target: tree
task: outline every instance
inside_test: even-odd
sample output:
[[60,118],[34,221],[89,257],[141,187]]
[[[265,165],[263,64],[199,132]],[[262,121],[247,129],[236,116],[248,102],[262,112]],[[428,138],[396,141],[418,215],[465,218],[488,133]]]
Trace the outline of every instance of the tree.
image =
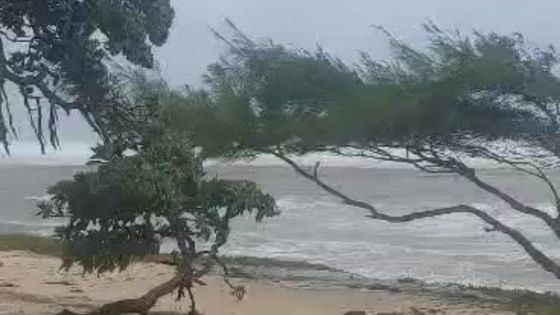
[[47,124],[51,146],[59,146],[56,130],[59,108],[68,113],[72,110],[78,110],[92,127],[103,137],[104,132],[98,121],[99,113],[106,104],[113,101],[112,88],[114,79],[111,75],[109,60],[112,56],[123,56],[134,65],[150,68],[155,64],[151,49],[153,44],[159,46],[165,43],[174,15],[170,0],[117,1],[113,0],[0,0],[0,141],[8,151],[8,137],[10,133],[16,135],[6,88],[16,88],[21,95],[33,128],[44,152],[45,147],[44,130]]
[[[68,224],[58,229],[57,234],[66,246],[63,266],[67,269],[78,263],[85,272],[101,273],[117,269],[122,270],[139,258],[156,253],[163,239],[174,239],[179,250],[174,255],[174,263],[177,267],[176,276],[151,290],[140,298],[109,303],[86,314],[147,313],[160,297],[178,290],[177,298],[182,299],[187,293],[191,303],[191,314],[198,314],[192,290],[193,285],[205,285],[202,279],[216,264],[224,269],[226,276],[229,272],[218,256],[218,251],[227,241],[230,231],[230,220],[248,213],[253,213],[257,221],[278,214],[274,200],[270,195],[263,193],[255,183],[247,181],[208,179],[204,177],[202,166],[204,152],[194,146],[188,134],[169,128],[164,115],[166,102],[174,97],[175,92],[161,90],[156,86],[142,88],[143,93],[119,105],[125,108],[132,106],[135,110],[128,123],[124,123],[121,116],[105,116],[113,142],[119,144],[119,150],[112,150],[106,145],[97,148],[94,161],[97,165],[94,169],[78,173],[70,180],[60,181],[48,189],[51,199],[39,204],[40,214],[44,217],[68,217]],[[232,289],[232,294],[242,299],[244,287],[232,285],[226,277],[226,282]],[[59,314],[75,314],[66,309]],[[140,129],[135,122],[141,122],[145,128]],[[134,150],[132,155],[121,149]]]
[[[555,165],[560,157],[558,141],[560,110],[560,81],[553,71],[558,64],[558,55],[552,46],[544,50],[531,47],[520,34],[505,36],[475,32],[471,37],[448,33],[432,23],[424,26],[431,41],[428,51],[417,50],[403,43],[381,28],[387,34],[394,53],[391,62],[378,62],[366,53],[362,53],[362,61],[356,66],[348,66],[320,49],[315,53],[299,50],[291,50],[271,42],[254,42],[233,26],[234,34],[231,39],[219,36],[229,47],[228,53],[209,69],[207,98],[176,119],[186,120],[203,111],[206,125],[213,124],[222,131],[219,140],[209,140],[207,133],[197,131],[197,124],[188,125],[200,143],[219,143],[218,153],[230,157],[249,157],[263,153],[272,154],[285,162],[297,172],[346,204],[366,210],[369,219],[400,223],[456,213],[473,214],[491,227],[487,231],[499,231],[509,236],[541,267],[560,279],[560,264],[538,248],[527,236],[484,211],[473,206],[460,204],[426,211],[411,210],[409,214],[396,216],[384,212],[373,204],[352,198],[320,178],[319,164],[310,170],[296,163],[291,156],[313,152],[328,152],[341,155],[409,164],[425,172],[459,175],[508,204],[512,210],[542,220],[556,237],[560,239],[560,200],[556,186],[546,173],[546,168]],[[526,204],[480,177],[475,169],[463,161],[465,157],[482,157],[540,180],[549,191],[557,211],[553,214]]]

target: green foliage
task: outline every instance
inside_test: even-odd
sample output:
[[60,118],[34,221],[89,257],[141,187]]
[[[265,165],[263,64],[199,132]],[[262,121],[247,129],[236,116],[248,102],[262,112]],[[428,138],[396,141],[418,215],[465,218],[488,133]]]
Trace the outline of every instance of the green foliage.
[[424,26],[431,42],[427,51],[416,50],[388,34],[394,57],[388,62],[380,62],[365,52],[359,64],[351,67],[320,49],[315,53],[289,48],[269,42],[253,42],[235,28],[232,40],[218,35],[230,48],[225,56],[210,67],[206,79],[208,84],[206,91],[195,91],[184,97],[184,102],[192,105],[175,108],[170,116],[192,132],[196,143],[216,149],[217,155],[226,156],[246,155],[280,149],[284,152],[301,153],[352,147],[356,148],[424,146],[468,152],[466,143],[508,139],[532,141],[552,136],[557,128],[557,107],[560,82],[552,70],[557,64],[557,56],[553,47],[543,50],[531,48],[520,34],[506,36],[476,33],[470,37],[447,33],[431,23]]
[[[97,166],[92,170],[76,174],[72,180],[58,182],[47,190],[53,198],[40,206],[43,217],[66,216],[70,218],[69,224],[59,230],[58,234],[66,244],[67,261],[65,267],[69,268],[74,262],[80,263],[86,272],[101,272],[126,268],[135,258],[154,253],[163,239],[183,237],[188,241],[191,258],[198,255],[196,241],[201,242],[203,248],[216,250],[227,242],[230,231],[230,220],[248,213],[253,213],[257,222],[278,212],[272,196],[262,192],[254,182],[205,178],[202,170],[203,150],[194,146],[188,133],[173,129],[165,123],[158,108],[165,108],[168,91],[155,89],[141,97],[134,97],[134,101],[144,101],[134,104],[145,109],[133,112],[139,116],[127,118],[132,122],[143,123],[145,128],[137,128],[138,124],[126,125],[116,116],[112,121],[108,115],[106,123],[120,146],[119,150],[107,149],[107,143],[96,150]],[[129,133],[119,131],[132,129],[136,132]]]
[[[460,205],[396,215],[385,213],[372,204],[353,198],[321,179],[318,174],[319,163],[311,172],[298,165],[289,155],[313,152],[333,152],[340,155],[406,163],[427,172],[456,174],[505,202],[515,211],[542,219],[556,236],[560,236],[557,215],[525,204],[477,176],[475,169],[463,162],[464,155],[486,158],[542,181],[550,191],[556,207],[560,211],[560,197],[554,184],[540,166],[550,166],[549,156],[557,165],[560,157],[559,127],[560,115],[560,81],[556,73],[559,58],[554,48],[540,49],[531,47],[521,35],[502,36],[494,33],[484,34],[476,32],[471,36],[448,33],[429,23],[425,28],[430,40],[430,47],[422,52],[406,45],[381,28],[388,35],[394,57],[388,62],[380,62],[365,52],[359,65],[351,67],[320,50],[316,54],[287,48],[270,42],[261,43],[253,42],[232,26],[235,33],[232,40],[218,35],[230,48],[226,55],[208,69],[206,92],[198,91],[185,96],[194,106],[174,108],[172,118],[181,119],[185,129],[191,131],[195,143],[203,147],[215,147],[217,156],[234,157],[270,153],[288,163],[296,172],[347,204],[367,211],[371,219],[400,223],[454,213],[469,213],[477,216],[492,227],[489,231],[500,231],[510,236],[544,269],[560,277],[558,265],[521,233],[481,210],[467,205]],[[202,112],[205,126],[189,122],[197,117],[196,112]],[[207,128],[219,129],[221,133],[208,137]],[[198,101],[193,96],[204,95],[203,101]],[[496,143],[504,147],[495,150]]]
[[57,109],[61,108],[68,112],[73,109],[80,111],[98,132],[102,132],[97,123],[99,113],[104,105],[111,102],[112,81],[108,61],[112,56],[121,55],[133,64],[148,68],[154,66],[154,58],[151,49],[153,45],[161,46],[166,40],[175,14],[169,0],[118,1],[114,0],[17,0],[0,0],[0,7],[0,109],[8,111],[8,117],[0,116],[0,140],[6,145],[10,126],[14,132],[7,95],[4,91],[6,82],[11,82],[17,86],[22,96],[34,129],[44,150],[43,120],[48,123],[52,145],[59,145],[56,133]]

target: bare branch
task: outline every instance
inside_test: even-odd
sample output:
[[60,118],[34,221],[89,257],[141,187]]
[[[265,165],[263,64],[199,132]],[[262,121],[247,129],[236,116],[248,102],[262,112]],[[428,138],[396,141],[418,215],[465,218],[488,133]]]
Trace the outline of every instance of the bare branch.
[[23,87],[20,87],[20,92],[22,93],[23,97],[24,105],[27,111],[30,124],[40,144],[41,152],[44,153],[45,151],[45,146],[44,139],[42,135],[42,130],[39,130],[37,125],[33,117],[33,109],[32,109],[29,101],[29,97],[25,92]]
[[0,96],[0,140],[2,143],[6,152],[9,154],[8,137],[8,129],[6,126],[3,114],[3,100]]
[[470,181],[483,190],[499,198],[515,210],[524,214],[530,215],[540,219],[548,225],[557,237],[560,240],[560,225],[558,221],[546,212],[536,208],[526,205],[515,198],[496,187],[480,179],[474,170],[470,168],[460,161],[452,157],[442,158],[431,151],[432,156],[423,155],[422,148],[414,147],[413,153],[432,163],[440,165],[451,170],[455,173]]
[[38,88],[44,97],[48,99],[53,103],[68,111],[74,108],[77,108],[77,104],[72,102],[66,101],[60,96],[53,92],[47,85],[44,81],[45,74],[43,73],[33,76],[21,77],[17,75],[5,68],[4,72],[6,79],[20,86],[20,88],[31,86],[34,86]]
[[316,163],[313,169],[313,176],[316,178],[318,175],[318,170],[320,166],[320,162],[316,162]]
[[469,180],[482,189],[498,197],[504,201],[508,204],[514,209],[522,213],[530,215],[538,218],[545,222],[548,225],[558,238],[560,238],[560,224],[555,219],[545,212],[535,208],[526,205],[520,202],[508,194],[502,191],[496,187],[485,182],[475,175],[470,175],[466,176],[462,174],[461,175]]
[[36,136],[38,137],[41,144],[42,150],[44,153],[45,145],[45,139],[43,133],[43,113],[40,99],[39,98],[35,98],[36,107],[35,109],[37,113],[37,129],[40,133]]
[[229,268],[227,266],[217,255],[214,255],[213,258],[216,262],[222,269],[224,274],[223,276],[223,280],[228,286],[232,290],[231,293],[233,295],[239,300],[243,299],[246,293],[246,290],[244,286],[240,285],[235,285],[229,280],[230,276]]
[[365,151],[361,149],[353,152],[344,152],[336,148],[328,148],[327,150],[341,156],[352,157],[359,157],[391,162],[405,163],[410,164],[419,169],[428,173],[439,174],[448,174],[454,172],[449,170],[433,164],[426,164],[426,159],[414,158],[409,158],[409,149],[406,150],[407,157],[398,156],[389,152],[389,151],[380,147],[370,147]]
[[[532,176],[544,181],[549,188],[553,196],[555,203],[556,209],[560,218],[560,196],[556,188],[556,187],[542,169],[534,163],[526,161],[512,161],[483,147],[470,145],[471,146],[465,146],[466,149],[473,151],[479,155],[497,162],[503,164],[510,166],[516,170],[521,172]],[[527,169],[523,166],[529,167],[533,169],[533,171]]]
[[[548,225],[560,240],[560,224],[557,220],[544,211],[524,204],[513,197],[494,186],[481,180],[476,174],[474,170],[459,160],[452,157],[442,157],[433,146],[426,148],[419,145],[411,145],[406,148],[420,159],[409,158],[405,158],[393,155],[387,151],[378,147],[368,148],[377,154],[383,155],[385,160],[406,163],[410,164],[421,170],[431,173],[455,173],[467,179],[485,191],[494,195],[502,200],[512,207],[516,211],[539,218]],[[540,178],[548,184],[555,198],[560,202],[557,191],[552,183],[538,167],[534,166],[538,170],[535,172],[524,170],[524,172]],[[369,156],[363,153],[362,157],[376,158],[376,156]],[[503,159],[501,163],[506,163],[507,160]],[[422,164],[420,161],[430,164],[428,165]],[[496,155],[495,159],[500,156]]]
[[192,289],[192,284],[187,284],[187,286],[186,286],[189,297],[191,304],[190,306],[191,310],[191,314],[195,315],[197,314],[196,307],[196,303]]
[[60,142],[58,136],[57,130],[58,116],[56,106],[50,102],[49,107],[49,114],[48,125],[50,137],[50,141],[51,145],[55,147],[59,147],[60,146]]
[[488,224],[494,229],[507,235],[525,250],[528,255],[538,264],[544,269],[554,274],[560,280],[560,266],[533,245],[531,241],[518,231],[502,223],[485,212],[471,206],[465,205],[459,205],[425,211],[413,212],[409,214],[398,216],[393,216],[380,212],[372,205],[366,202],[354,199],[330,186],[319,178],[308,172],[292,160],[280,152],[274,151],[266,153],[271,153],[291,166],[294,170],[305,178],[313,182],[330,194],[342,200],[345,204],[364,209],[370,212],[368,217],[379,220],[395,223],[399,223],[408,222],[420,219],[428,218],[457,213],[473,214]]

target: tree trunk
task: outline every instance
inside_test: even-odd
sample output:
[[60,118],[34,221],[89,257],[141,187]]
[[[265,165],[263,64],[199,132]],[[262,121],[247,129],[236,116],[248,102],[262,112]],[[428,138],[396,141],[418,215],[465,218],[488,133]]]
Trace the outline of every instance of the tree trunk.
[[[185,275],[177,276],[158,286],[152,289],[142,296],[135,299],[128,299],[106,304],[98,308],[83,314],[84,315],[116,315],[128,313],[145,314],[154,306],[159,298],[163,296],[171,293],[185,281]],[[59,315],[82,315],[68,310],[64,310],[56,314]]]

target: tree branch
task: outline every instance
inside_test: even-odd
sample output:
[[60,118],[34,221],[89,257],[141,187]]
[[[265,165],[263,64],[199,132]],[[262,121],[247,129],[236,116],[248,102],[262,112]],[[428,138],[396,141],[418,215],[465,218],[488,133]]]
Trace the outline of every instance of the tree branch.
[[[556,188],[556,187],[540,167],[533,163],[526,161],[512,161],[503,157],[496,153],[492,152],[486,148],[479,146],[466,146],[467,149],[474,152],[479,155],[499,163],[507,165],[521,172],[532,176],[544,181],[550,190],[552,194],[554,199],[557,212],[560,218],[560,196]],[[529,170],[521,166],[526,166],[532,168],[534,171]]]
[[[88,312],[82,315],[118,315],[127,313],[131,313],[147,315],[149,310],[154,306],[159,298],[171,293],[186,281],[185,275],[178,275],[171,279],[152,289],[138,299],[128,299],[106,304],[98,308]],[[64,310],[56,314],[59,315],[81,315],[79,314],[68,310]]]
[[[456,174],[460,175],[473,183],[483,190],[499,198],[515,210],[517,211],[540,219],[548,225],[557,237],[560,240],[560,222],[544,211],[524,204],[515,198],[496,187],[480,179],[474,171],[461,162],[453,158],[449,158],[451,162],[444,162],[444,166],[454,170]],[[536,173],[532,175],[542,179],[548,184],[557,199],[558,195],[554,186],[544,174],[535,175]],[[438,163],[439,158],[435,158],[432,163]]]
[[313,182],[330,194],[342,200],[345,204],[364,209],[370,211],[368,217],[379,220],[395,223],[402,223],[427,218],[457,213],[463,213],[475,215],[494,229],[507,235],[525,250],[530,257],[545,270],[552,273],[556,278],[560,279],[560,266],[533,245],[531,241],[518,231],[502,223],[485,212],[471,206],[465,205],[459,205],[425,211],[415,212],[409,214],[398,216],[393,216],[380,212],[371,204],[358,200],[354,199],[343,193],[335,189],[323,181],[317,176],[306,171],[300,166],[282,153],[274,151],[269,152],[288,164],[298,173],[307,179]]
[[245,286],[241,285],[235,285],[229,280],[230,274],[229,269],[225,263],[216,255],[212,255],[214,256],[212,257],[216,262],[222,269],[224,274],[223,277],[223,281],[229,286],[231,290],[231,294],[235,296],[239,301],[243,299],[246,293],[246,289]]
[[[416,159],[408,157],[404,157],[398,156],[389,152],[389,151],[379,147],[372,147],[367,149],[368,152],[363,151],[361,148],[352,148],[358,150],[354,152],[344,152],[336,148],[327,148],[327,151],[335,153],[342,156],[351,157],[357,157],[373,159],[383,161],[403,163],[407,163],[412,165],[417,168],[425,172],[435,174],[446,174],[453,173],[452,171],[442,168],[432,164],[422,164],[427,161],[418,158]],[[407,149],[407,153],[409,152]]]
[[8,123],[11,130],[14,136],[17,138],[17,132],[14,125],[14,122],[10,104],[7,93],[3,84],[1,82],[0,84],[0,97],[4,99],[7,115],[8,113]]
[[[433,147],[425,148],[419,145],[412,145],[406,148],[420,159],[396,156],[378,147],[367,148],[377,154],[382,155],[382,159],[388,161],[392,161],[410,164],[423,171],[430,173],[454,173],[459,175],[472,182],[483,190],[499,198],[515,210],[522,213],[533,216],[540,219],[547,224],[560,240],[560,222],[544,211],[524,204],[513,197],[494,186],[481,180],[476,174],[474,170],[466,165],[462,162],[452,157],[443,158]],[[560,208],[560,198],[555,187],[548,177],[536,165],[532,166],[536,169],[535,173],[516,166],[525,173],[538,177],[546,183],[551,190],[557,204]],[[498,155],[491,156],[488,151],[488,157],[500,162],[515,166],[514,162],[509,161],[503,158],[499,159]],[[362,152],[358,156],[376,159],[378,157]],[[429,165],[425,165],[420,162],[430,163]]]
[[21,77],[13,73],[7,69],[4,69],[5,78],[21,87],[34,86],[38,88],[45,98],[49,99],[49,101],[59,106],[68,112],[68,111],[77,107],[76,103],[66,101],[60,96],[53,92],[47,85],[43,80],[44,74],[37,75],[28,77]]

